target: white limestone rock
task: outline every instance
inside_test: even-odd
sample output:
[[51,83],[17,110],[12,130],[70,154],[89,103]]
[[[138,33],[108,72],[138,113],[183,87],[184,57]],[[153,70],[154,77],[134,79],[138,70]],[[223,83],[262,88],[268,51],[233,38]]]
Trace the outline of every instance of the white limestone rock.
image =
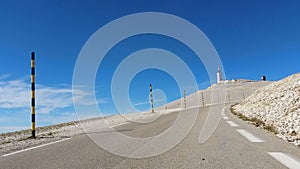
[[275,82],[258,90],[253,94],[244,100],[239,104],[233,107],[237,111],[249,118],[257,118],[265,122],[266,125],[274,126],[278,132],[277,136],[292,143],[296,145],[300,145],[300,72],[277,82]]

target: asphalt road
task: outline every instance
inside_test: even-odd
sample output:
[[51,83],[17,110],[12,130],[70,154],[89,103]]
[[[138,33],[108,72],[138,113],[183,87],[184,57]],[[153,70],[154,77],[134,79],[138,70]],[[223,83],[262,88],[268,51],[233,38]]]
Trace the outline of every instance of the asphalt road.
[[[38,168],[42,169],[55,168],[72,168],[77,169],[89,168],[93,169],[104,168],[204,168],[228,168],[232,169],[251,168],[255,169],[260,168],[274,169],[279,168],[300,168],[300,148],[290,144],[276,137],[271,133],[264,131],[238,119],[226,110],[219,123],[218,127],[210,138],[203,144],[199,143],[199,135],[209,111],[208,110],[214,106],[199,107],[196,121],[192,129],[180,143],[168,151],[162,154],[153,157],[137,159],[128,158],[115,155],[101,148],[91,140],[87,134],[74,137],[68,140],[57,143],[2,157],[0,157],[0,169],[26,168],[31,169]],[[144,124],[136,123],[130,123],[125,125],[114,127],[119,132],[130,137],[145,138],[154,136],[170,128],[178,116],[178,112],[174,112],[163,116],[151,123]],[[117,146],[118,140],[111,140],[107,135],[110,131],[102,130],[88,135],[98,139],[107,139]],[[222,113],[221,105],[220,108],[214,109],[214,111],[209,113]],[[120,146],[120,150],[127,147]],[[189,109],[186,113],[193,110]]]

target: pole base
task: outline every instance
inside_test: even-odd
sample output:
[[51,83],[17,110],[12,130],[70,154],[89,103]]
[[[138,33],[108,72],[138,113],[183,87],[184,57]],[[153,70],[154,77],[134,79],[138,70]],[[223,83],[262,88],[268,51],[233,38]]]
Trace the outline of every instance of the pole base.
[[32,130],[32,138],[36,138],[36,135],[35,130]]

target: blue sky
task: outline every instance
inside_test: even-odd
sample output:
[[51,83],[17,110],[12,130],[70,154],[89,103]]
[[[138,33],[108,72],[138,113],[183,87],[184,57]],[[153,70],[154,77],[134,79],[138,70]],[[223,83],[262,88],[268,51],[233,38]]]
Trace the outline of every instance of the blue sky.
[[[101,27],[110,22],[125,15],[141,12],[162,12],[172,14],[187,20],[195,25],[206,34],[218,52],[228,79],[242,78],[257,79],[262,75],[266,75],[269,80],[278,80],[295,73],[299,72],[300,26],[300,2],[293,0],[289,1],[271,0],[260,1],[256,0],[234,1],[178,1],[174,0],[156,1],[143,1],[139,0],[121,1],[74,1],[56,0],[46,1],[30,0],[26,1],[18,0],[7,1],[3,0],[0,3],[0,57],[1,61],[0,76],[0,132],[30,128],[30,55],[31,51],[36,51],[37,96],[37,125],[41,126],[63,122],[77,119],[72,100],[72,76],[75,63],[81,49],[90,36]],[[209,80],[205,68],[197,57],[188,47],[173,39],[157,35],[140,35],[126,39],[114,47],[105,57],[100,66],[96,81],[96,96],[100,107],[104,114],[116,114],[110,93],[110,85],[113,72],[121,61],[128,55],[138,50],[146,48],[160,48],[171,51],[180,56],[193,71],[200,89],[209,87]],[[149,83],[153,84],[154,89],[161,89],[165,94],[168,101],[178,99],[181,94],[175,81],[170,75],[158,70],[147,70],[138,74],[132,81],[129,91],[130,99],[137,109],[143,111],[150,107],[148,100]],[[78,100],[91,93],[86,91],[79,91]],[[188,89],[188,93],[194,92]]]

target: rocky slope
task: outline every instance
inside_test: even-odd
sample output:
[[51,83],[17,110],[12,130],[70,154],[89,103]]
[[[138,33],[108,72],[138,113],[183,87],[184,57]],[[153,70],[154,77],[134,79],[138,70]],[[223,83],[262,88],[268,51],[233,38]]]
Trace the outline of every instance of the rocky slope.
[[253,94],[244,100],[239,104],[232,107],[232,111],[244,118],[257,124],[256,125],[274,132],[277,136],[283,139],[293,143],[300,146],[300,73],[289,76],[282,80],[273,83],[258,90]]

